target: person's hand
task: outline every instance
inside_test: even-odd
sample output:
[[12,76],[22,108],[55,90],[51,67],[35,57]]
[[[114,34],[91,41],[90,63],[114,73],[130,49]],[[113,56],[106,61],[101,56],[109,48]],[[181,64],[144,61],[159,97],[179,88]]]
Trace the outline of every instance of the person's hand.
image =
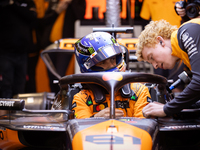
[[164,117],[167,115],[164,113],[163,106],[164,108],[164,104],[156,102],[152,102],[154,103],[149,103],[148,105],[144,107],[142,113],[143,111],[143,116],[147,118],[154,117]]
[[[93,116],[96,117],[103,117],[108,118],[110,115],[110,107],[108,107],[102,110]],[[116,109],[115,110],[115,117],[123,117],[124,114],[122,110]]]
[[60,0],[55,10],[55,11],[59,14],[63,11],[67,9],[68,5],[70,4],[72,0]]
[[179,16],[184,17],[186,15],[186,11],[185,8],[182,8],[179,3],[176,3],[176,12],[177,12]]

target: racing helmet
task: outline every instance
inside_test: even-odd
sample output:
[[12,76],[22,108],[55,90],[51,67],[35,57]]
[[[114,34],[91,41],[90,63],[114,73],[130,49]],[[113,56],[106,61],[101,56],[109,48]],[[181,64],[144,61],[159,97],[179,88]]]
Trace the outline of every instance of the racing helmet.
[[[102,71],[109,72],[124,72],[126,69],[126,64],[124,58],[125,50],[120,46],[122,45],[118,44],[114,37],[110,34],[106,32],[93,32],[83,37],[76,42],[74,48],[76,59],[79,65],[81,73],[88,72],[98,72]],[[100,67],[94,66],[97,64],[116,55],[116,66],[113,67],[106,70]]]

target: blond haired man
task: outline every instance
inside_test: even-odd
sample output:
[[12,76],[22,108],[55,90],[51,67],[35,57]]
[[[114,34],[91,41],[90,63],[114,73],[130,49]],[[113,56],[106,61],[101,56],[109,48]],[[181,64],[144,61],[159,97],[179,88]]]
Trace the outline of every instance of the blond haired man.
[[152,64],[154,68],[171,69],[175,66],[176,62],[182,60],[186,66],[190,69],[193,75],[191,81],[183,91],[175,98],[171,101],[165,104],[155,103],[151,103],[143,108],[143,113],[145,117],[154,116],[163,117],[167,115],[172,115],[179,112],[183,109],[188,107],[192,104],[196,102],[200,99],[200,66],[199,68],[200,60],[200,41],[199,43],[200,37],[200,18],[196,18],[198,19],[193,19],[185,23],[178,29],[170,24],[164,20],[158,21],[153,21],[148,24],[145,28],[145,30],[141,32],[137,46],[137,50],[136,54],[139,61],[146,61]]

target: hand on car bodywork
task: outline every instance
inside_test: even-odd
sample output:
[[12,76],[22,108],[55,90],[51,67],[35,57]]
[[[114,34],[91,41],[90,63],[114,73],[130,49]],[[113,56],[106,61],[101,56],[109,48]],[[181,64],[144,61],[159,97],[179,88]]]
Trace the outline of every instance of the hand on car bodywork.
[[[110,116],[110,107],[108,107],[102,110],[93,116],[96,117],[105,117],[106,118]],[[124,114],[122,110],[116,109],[115,110],[115,117],[123,117]]]
[[152,102],[154,103],[149,103],[148,105],[143,108],[143,116],[147,118],[154,117],[165,117],[166,115],[163,109],[164,105],[164,104],[156,102]]

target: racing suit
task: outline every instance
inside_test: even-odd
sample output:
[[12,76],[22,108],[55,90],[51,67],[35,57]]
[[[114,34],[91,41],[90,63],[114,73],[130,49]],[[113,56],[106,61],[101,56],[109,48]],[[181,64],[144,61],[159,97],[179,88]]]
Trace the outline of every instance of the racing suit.
[[[122,97],[119,91],[116,94],[115,100],[116,108],[123,110],[124,114],[124,117],[128,116],[129,117],[139,117],[143,118],[142,110],[150,101],[151,103],[150,94],[148,88],[142,84],[138,83],[132,83],[131,85],[131,89],[132,89],[134,94],[129,98],[126,98]],[[89,118],[94,116],[94,114],[95,114],[107,107],[110,107],[110,96],[109,94],[105,94],[106,100],[102,103],[96,103],[95,100],[94,96],[91,90],[87,89],[88,90],[84,89],[75,95],[74,94],[74,98],[72,102],[72,109],[75,113],[76,118]]]
[[183,24],[178,30],[173,32],[171,36],[172,55],[180,58],[189,69],[191,70],[192,74],[192,79],[188,86],[184,89],[182,93],[181,93],[171,101],[165,104],[164,107],[164,112],[168,115],[172,115],[172,114],[180,112],[182,109],[190,107],[192,103],[193,104],[199,100],[200,100],[200,48],[200,18],[196,19],[193,19]]

